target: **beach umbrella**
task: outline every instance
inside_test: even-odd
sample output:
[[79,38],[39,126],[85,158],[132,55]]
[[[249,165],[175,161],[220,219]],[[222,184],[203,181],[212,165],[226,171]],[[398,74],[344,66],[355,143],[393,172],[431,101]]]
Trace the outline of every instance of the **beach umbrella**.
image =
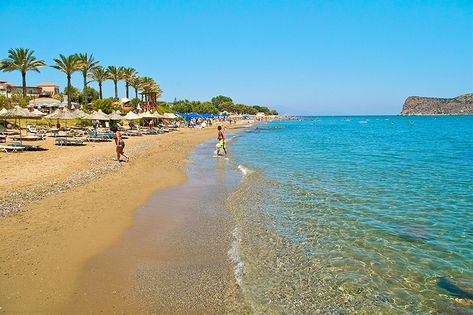
[[85,118],[89,115],[82,110],[80,109],[76,109],[78,110],[74,110],[73,113],[76,117],[82,119],[87,119]]
[[[15,107],[4,112],[0,115],[1,118],[12,118],[16,120],[17,119],[21,120],[23,118],[38,118],[33,114],[26,109],[22,108],[18,106],[15,106]],[[20,142],[21,140],[21,126],[20,129]]]
[[178,118],[175,114],[171,113],[164,113],[164,118],[170,119],[174,119]]
[[129,103],[131,100],[127,98],[121,98],[120,102],[123,104]]
[[99,109],[98,111],[95,111],[88,115],[84,119],[96,120],[100,120],[104,121],[109,120],[109,116],[106,114],[102,112],[103,111]]
[[40,118],[48,114],[42,112],[37,109],[35,109],[29,113],[33,114],[36,118]]
[[134,113],[134,112],[131,111],[127,113],[123,118],[123,119],[128,120],[137,120],[143,118],[139,115]]
[[145,112],[138,115],[142,116],[140,117],[143,118],[148,118],[152,119],[157,117],[156,116],[150,112],[148,111]]
[[45,117],[45,118],[52,119],[57,119],[68,120],[75,119],[79,118],[75,112],[70,110],[66,108],[62,109],[58,109],[56,110],[52,113],[46,116]]
[[34,114],[33,114],[26,109],[20,107],[20,106],[16,106],[13,108],[8,110],[2,114],[1,115],[2,118],[33,118],[34,116]]
[[8,111],[7,110],[7,109],[4,108],[0,110],[0,116]]
[[159,119],[166,118],[165,116],[160,114],[157,112],[156,112],[151,115],[155,116],[153,117]]
[[124,117],[120,115],[118,111],[112,111],[112,113],[108,115],[109,119],[112,120],[123,120],[124,118]]

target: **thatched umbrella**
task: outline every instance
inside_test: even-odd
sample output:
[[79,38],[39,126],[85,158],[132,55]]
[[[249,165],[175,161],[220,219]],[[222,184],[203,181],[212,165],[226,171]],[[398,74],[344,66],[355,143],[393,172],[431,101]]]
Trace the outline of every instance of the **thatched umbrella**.
[[134,113],[134,112],[131,111],[127,113],[123,118],[123,119],[128,120],[138,120],[142,118],[140,115]]
[[66,120],[66,128],[67,126],[67,120],[70,120],[79,118],[74,112],[67,108],[63,108],[65,109],[58,109],[52,113],[44,117],[50,119],[55,119],[60,120],[58,119]]
[[35,115],[35,116],[39,118],[44,116],[48,114],[42,112],[37,109],[34,109],[31,113]]
[[83,119],[98,120],[107,121],[110,119],[108,115],[102,112],[103,111],[99,109],[98,111],[95,111],[88,115]]
[[147,118],[151,119],[156,118],[156,116],[150,112],[148,111],[145,112],[138,115],[142,118]]
[[[1,118],[12,118],[16,120],[17,119],[21,120],[21,118],[38,118],[33,114],[26,109],[22,108],[18,106],[15,106],[15,107],[4,112],[0,115]],[[20,127],[20,142],[21,140],[21,125]]]
[[164,113],[164,118],[169,119],[176,119],[179,117],[177,116],[173,113]]
[[112,111],[112,113],[108,115],[109,119],[112,120],[123,120],[124,118],[124,117],[120,115],[118,111]]

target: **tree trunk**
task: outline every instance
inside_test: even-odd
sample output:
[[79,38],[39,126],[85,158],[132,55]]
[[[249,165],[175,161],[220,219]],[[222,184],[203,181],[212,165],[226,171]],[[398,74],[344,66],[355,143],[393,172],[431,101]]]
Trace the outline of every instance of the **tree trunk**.
[[67,105],[70,110],[71,108],[71,74],[67,74],[67,83],[68,89],[67,93],[68,97],[68,105]]
[[26,71],[22,71],[22,81],[23,93],[23,97],[26,97],[27,92],[26,85]]
[[85,72],[83,72],[83,81],[84,87],[83,91],[84,99],[84,108],[87,108],[88,104],[87,91],[87,73]]
[[115,98],[118,99],[118,93],[117,86],[117,82],[118,81],[114,80],[115,94]]
[[126,84],[126,98],[129,98],[129,85],[127,81]]
[[138,90],[139,89],[135,88],[135,98],[138,98]]
[[102,92],[102,83],[103,82],[99,81],[99,93],[100,99],[103,99]]

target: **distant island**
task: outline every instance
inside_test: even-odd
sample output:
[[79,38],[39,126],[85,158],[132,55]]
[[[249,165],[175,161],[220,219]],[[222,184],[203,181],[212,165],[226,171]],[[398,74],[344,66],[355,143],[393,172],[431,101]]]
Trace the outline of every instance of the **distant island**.
[[413,96],[407,97],[400,115],[464,115],[473,114],[473,94],[466,94],[453,98],[437,98]]

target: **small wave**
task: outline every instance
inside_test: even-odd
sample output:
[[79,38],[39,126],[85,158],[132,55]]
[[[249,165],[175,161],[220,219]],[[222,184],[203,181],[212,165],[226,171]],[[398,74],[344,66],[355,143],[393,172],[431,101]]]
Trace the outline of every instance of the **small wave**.
[[228,252],[228,254],[230,258],[235,264],[234,268],[234,272],[235,280],[238,286],[241,286],[242,280],[242,276],[243,272],[244,264],[240,256],[240,236],[238,227],[235,227],[232,232],[232,243],[231,247]]
[[243,175],[247,175],[252,172],[252,170],[244,166],[240,165],[238,165],[238,169],[242,172]]

